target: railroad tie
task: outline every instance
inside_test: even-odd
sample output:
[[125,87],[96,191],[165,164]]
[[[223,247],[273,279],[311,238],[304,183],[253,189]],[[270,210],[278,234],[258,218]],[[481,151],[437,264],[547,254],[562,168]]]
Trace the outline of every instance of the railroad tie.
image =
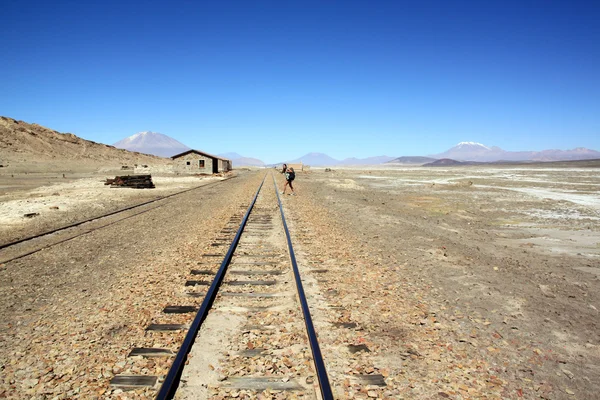
[[127,389],[132,389],[146,387],[155,387],[158,381],[158,376],[134,375],[117,375],[112,378],[110,382],[110,386]]
[[242,281],[232,281],[224,282],[225,285],[238,286],[248,285],[257,286],[271,286],[277,284],[277,281],[259,281],[257,280],[253,281],[249,280],[246,280]]
[[237,292],[222,292],[221,295],[224,296],[237,297],[260,298],[268,298],[287,297],[291,297],[294,295],[291,293],[259,293],[255,292],[251,293]]
[[188,326],[183,324],[150,324],[146,329],[146,331],[173,331],[184,330],[188,328]]
[[337,327],[341,327],[351,329],[356,328],[358,325],[354,322],[334,322],[333,325]]
[[175,354],[172,350],[161,348],[133,348],[127,357],[141,356],[146,357],[154,357],[171,356]]
[[370,349],[364,344],[359,344],[357,345],[348,345],[348,350],[349,348],[350,353],[357,353],[362,351],[366,352],[370,352]]
[[232,270],[228,272],[232,273],[230,274],[245,275],[282,275],[284,271],[280,270]]
[[190,274],[195,275],[214,275],[215,273],[214,271],[208,270],[204,270],[192,269],[190,273]]
[[242,390],[251,390],[258,391],[271,390],[294,391],[304,390],[306,389],[295,380],[291,379],[285,382],[281,378],[259,377],[229,377],[222,382],[221,386],[227,388]]
[[350,375],[346,376],[352,384],[366,385],[383,387],[387,386],[385,382],[385,378],[380,374],[375,374],[371,375]]
[[240,262],[236,261],[235,263],[231,263],[236,266],[247,265],[252,265],[256,266],[265,265],[276,265],[280,264],[280,262],[274,261],[266,261],[246,262]]
[[196,312],[199,308],[195,306],[167,306],[163,309],[163,313],[172,314],[183,314]]
[[189,280],[185,282],[185,286],[210,286],[210,282],[195,280]]
[[250,358],[265,355],[267,355],[267,350],[263,348],[256,348],[252,349],[248,349],[240,351],[238,354],[242,357]]

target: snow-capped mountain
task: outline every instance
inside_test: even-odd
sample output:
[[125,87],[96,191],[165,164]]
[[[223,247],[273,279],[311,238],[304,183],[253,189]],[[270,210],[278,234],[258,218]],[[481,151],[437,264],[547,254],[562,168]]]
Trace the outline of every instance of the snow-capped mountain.
[[445,158],[457,160],[480,161],[494,161],[500,159],[504,151],[498,147],[489,147],[480,143],[474,142],[460,142],[455,146],[444,152],[439,154],[433,155],[431,157],[439,159],[443,159]]
[[490,150],[490,148],[480,143],[476,142],[459,142],[455,147],[459,149],[481,149],[481,148],[485,149]]
[[166,135],[159,133],[148,131],[137,133],[113,144],[114,147],[147,154],[151,154],[163,157],[169,157],[186,151],[190,149],[189,147]]

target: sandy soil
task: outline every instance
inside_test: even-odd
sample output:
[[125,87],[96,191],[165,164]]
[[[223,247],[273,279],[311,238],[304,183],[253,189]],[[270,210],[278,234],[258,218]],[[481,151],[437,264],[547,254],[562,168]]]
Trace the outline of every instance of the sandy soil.
[[[362,329],[346,339],[369,344],[371,367],[388,375],[388,382],[401,382],[400,393],[388,393],[389,398],[581,398],[595,398],[600,386],[600,335],[598,330],[600,251],[600,169],[494,168],[468,168],[434,169],[314,171],[300,176],[296,183],[298,195],[285,202],[297,227],[312,233],[315,239],[300,245],[305,255],[302,262],[327,264],[332,272],[316,278],[322,281],[315,293],[335,293],[328,305],[345,310],[336,314],[324,312],[322,331],[330,333],[322,338],[331,353],[338,352],[340,332],[331,326],[331,321],[357,322]],[[349,365],[333,358],[329,360],[331,374],[348,375]],[[340,389],[346,397],[361,396],[359,387]]]
[[[224,179],[219,176],[179,176],[152,169],[141,169],[137,168],[127,171],[115,170],[99,171],[91,173],[65,174],[64,179],[61,173],[37,173],[0,175],[0,244],[21,238],[35,232],[42,232],[58,225],[64,225],[107,213],[114,210],[194,187],[201,186]],[[129,174],[151,174],[156,188],[151,189],[112,188],[104,184],[107,178]],[[24,215],[32,213],[37,215],[29,218]]]

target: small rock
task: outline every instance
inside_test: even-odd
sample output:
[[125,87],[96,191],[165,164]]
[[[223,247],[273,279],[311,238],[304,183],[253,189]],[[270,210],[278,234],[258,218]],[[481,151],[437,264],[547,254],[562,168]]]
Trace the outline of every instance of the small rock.
[[574,378],[574,374],[570,371],[565,369],[561,369],[561,370],[569,379],[573,379]]
[[23,381],[23,382],[26,387],[31,388],[35,386],[39,383],[39,379],[27,379]]
[[542,284],[538,285],[543,295],[550,298],[555,298],[556,296],[550,289],[550,287],[546,285],[540,285]]

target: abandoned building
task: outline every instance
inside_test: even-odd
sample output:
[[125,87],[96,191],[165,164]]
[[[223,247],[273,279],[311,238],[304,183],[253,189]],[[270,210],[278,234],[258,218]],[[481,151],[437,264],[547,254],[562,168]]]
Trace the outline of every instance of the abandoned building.
[[231,160],[223,158],[193,149],[170,157],[174,160],[174,171],[179,173],[202,174],[210,174],[230,171],[232,168]]

